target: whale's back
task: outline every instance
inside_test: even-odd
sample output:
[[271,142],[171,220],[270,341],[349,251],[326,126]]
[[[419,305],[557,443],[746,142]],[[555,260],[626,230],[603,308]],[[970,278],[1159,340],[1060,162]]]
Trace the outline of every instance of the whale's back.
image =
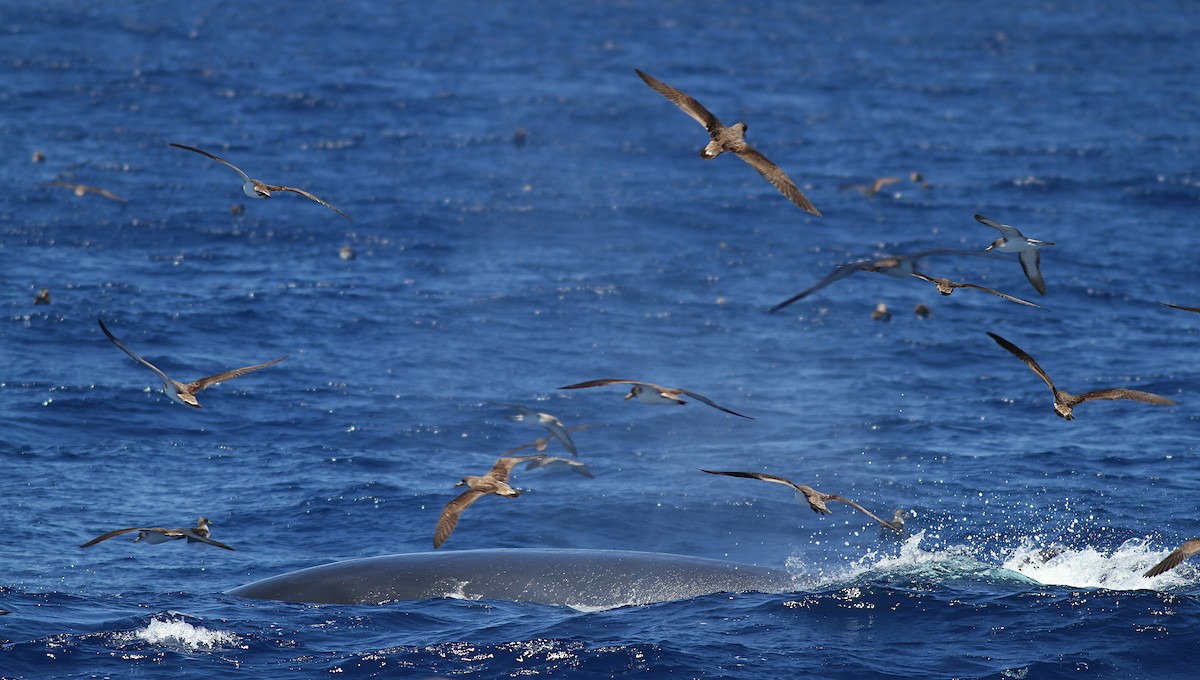
[[391,555],[342,561],[278,575],[228,590],[227,594],[247,598],[330,604],[378,604],[392,601],[448,597],[464,599],[498,599],[591,608],[603,608],[684,599],[717,592],[786,592],[792,588],[792,578],[784,571],[725,561],[649,552],[599,550],[497,549]]

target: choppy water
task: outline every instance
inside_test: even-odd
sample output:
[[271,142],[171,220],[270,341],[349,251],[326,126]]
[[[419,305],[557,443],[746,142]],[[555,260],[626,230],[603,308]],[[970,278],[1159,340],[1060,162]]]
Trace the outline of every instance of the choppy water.
[[[1189,255],[1197,247],[1200,17],[1193,3],[772,3],[393,4],[361,1],[266,9],[226,2],[192,5],[49,2],[0,4],[0,135],[7,200],[0,207],[2,481],[0,528],[0,677],[125,677],[159,668],[175,677],[348,673],[355,677],[938,677],[1189,677],[1200,612],[1195,564],[1150,581],[1139,575],[1181,541],[1195,536],[1198,316],[1155,304],[1200,305]],[[727,595],[600,611],[494,601],[431,600],[376,606],[313,606],[243,600],[220,593],[257,578],[339,559],[429,550],[434,521],[462,474],[483,472],[502,451],[537,437],[487,401],[534,404],[569,424],[602,423],[575,438],[596,479],[544,470],[516,474],[521,499],[483,498],[443,548],[554,547],[661,551],[787,568],[799,583],[795,593]],[[1013,261],[932,258],[926,269],[1038,301],[1048,313],[968,290],[943,299],[929,284],[858,273],[773,316],[765,311],[849,260],[937,247],[983,249],[997,234],[971,219],[979,212],[1058,244],[1042,255],[1049,291],[1038,297]],[[702,129],[635,77],[636,66],[696,97],[725,122],[748,121],[748,140],[787,171],[826,216],[809,218],[733,157],[701,162]],[[1055,418],[1045,385],[983,333],[999,332],[1030,352],[1069,391],[1124,385],[1173,397],[1176,408],[1120,402],[1084,404],[1072,423]],[[796,504],[785,487],[702,474],[700,468],[771,471],[886,513],[913,508],[909,537],[887,536],[845,505],[823,518]],[[153,377],[104,339],[98,316],[128,345],[181,381],[289,354],[288,361],[201,393],[199,412],[169,402]],[[629,377],[690,388],[756,419],[742,420],[696,404],[673,410],[622,401],[619,387],[563,393],[556,387],[598,377]],[[187,526],[203,513],[236,552],[176,543],[148,547],[122,537],[83,551],[75,546],[108,529],[139,524]],[[250,202],[230,170],[167,143],[208,148],[263,180],[306,188],[349,213],[353,223],[297,195]],[[869,199],[839,186],[920,170],[932,188],[902,182]],[[45,185],[53,179],[105,187],[128,203]],[[893,309],[889,324],[869,319],[878,301]],[[53,304],[31,304],[45,286]]]

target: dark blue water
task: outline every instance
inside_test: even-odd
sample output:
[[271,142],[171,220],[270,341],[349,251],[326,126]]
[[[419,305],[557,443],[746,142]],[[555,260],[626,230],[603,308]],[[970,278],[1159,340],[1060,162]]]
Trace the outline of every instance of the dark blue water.
[[[710,3],[316,3],[300,8],[231,3],[7,2],[0,6],[0,131],[6,199],[1,207],[0,421],[0,605],[0,677],[127,677],[157,670],[175,676],[471,677],[1189,677],[1200,614],[1199,569],[1189,564],[1152,581],[1140,574],[1180,542],[1196,535],[1199,316],[1156,304],[1200,305],[1191,255],[1198,246],[1200,119],[1200,14],[1193,3]],[[797,592],[706,597],[600,611],[494,601],[431,600],[375,606],[312,606],[243,600],[220,593],[251,580],[339,559],[429,550],[434,523],[460,477],[485,471],[504,450],[538,437],[488,401],[532,404],[569,424],[601,423],[575,438],[596,479],[547,470],[516,473],[521,499],[483,498],[441,550],[513,547],[649,550],[789,568]],[[929,284],[858,273],[772,316],[765,311],[850,260],[941,247],[982,250],[997,234],[971,219],[977,211],[1056,244],[1041,258],[1049,291],[1039,297],[1011,260],[931,258],[925,269],[1035,300],[1051,311],[1032,310],[974,290],[943,298]],[[784,168],[825,216],[803,214],[736,158],[698,159],[704,131],[635,76],[635,66],[698,98],[726,123],[749,121],[749,141]],[[1171,396],[1179,406],[1089,402],[1071,423],[1055,417],[1045,385],[983,332],[998,332],[1029,351],[1069,391],[1122,385]],[[796,504],[785,487],[700,473],[700,468],[769,471],[858,501],[882,514],[911,507],[910,536],[888,536],[844,504],[823,518]],[[154,378],[103,338],[96,317],[131,347],[181,381],[289,354],[288,361],[202,392],[200,411],[170,403]],[[752,417],[746,421],[694,403],[682,410],[622,401],[620,387],[562,393],[556,387],[606,376],[685,386]],[[179,543],[149,546],[120,537],[85,551],[75,546],[109,529],[132,525],[187,526],[202,514],[237,552]],[[167,143],[207,148],[263,180],[305,188],[346,211],[353,222],[295,194],[252,202],[231,170]],[[931,189],[903,181],[868,199],[840,185],[921,171]],[[56,179],[104,187],[128,203],[45,185]],[[889,324],[869,318],[879,301],[893,309]],[[45,286],[53,304],[32,305]]]

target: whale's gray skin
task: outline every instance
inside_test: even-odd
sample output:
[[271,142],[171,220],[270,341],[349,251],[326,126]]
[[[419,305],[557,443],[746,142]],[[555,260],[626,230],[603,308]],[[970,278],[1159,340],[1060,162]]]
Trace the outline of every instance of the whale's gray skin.
[[598,550],[527,549],[494,549],[379,556],[338,562],[291,572],[234,588],[226,594],[248,598],[324,604],[379,604],[393,601],[449,597],[464,599],[497,599],[588,608],[605,608],[676,600],[720,592],[788,592],[794,589],[792,577],[784,571],[711,559],[645,552]]

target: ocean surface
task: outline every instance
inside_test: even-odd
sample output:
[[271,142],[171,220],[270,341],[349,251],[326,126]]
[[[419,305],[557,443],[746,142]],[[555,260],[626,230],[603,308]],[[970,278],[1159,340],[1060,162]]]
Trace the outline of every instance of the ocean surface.
[[[1200,10],[1194,2],[817,3],[603,2],[551,3],[158,3],[0,2],[0,177],[8,193],[0,208],[0,490],[0,678],[178,677],[979,678],[1193,678],[1200,633],[1200,560],[1150,580],[1140,574],[1199,530],[1200,316],[1157,304],[1200,305],[1193,254],[1200,245]],[[523,403],[589,429],[573,435],[594,479],[556,469],[514,471],[520,499],[482,498],[440,551],[497,548],[611,549],[662,552],[788,569],[796,588],[591,610],[496,600],[433,599],[373,605],[310,605],[241,599],[223,591],[260,578],[343,559],[431,551],[434,524],[464,474],[482,474],[504,451],[543,436],[491,402]],[[1041,251],[1047,294],[1036,293],[1013,258],[927,257],[922,271],[997,289],[1045,306],[1036,310],[972,289],[943,298],[930,283],[861,272],[771,315],[766,311],[849,261],[942,248],[982,251],[999,233],[973,220],[977,212],[1056,244]],[[749,122],[748,141],[787,172],[825,216],[805,214],[732,154],[703,162],[704,130],[637,77],[636,67],[691,95],[726,123]],[[1060,420],[1044,383],[985,333],[991,330],[1024,348],[1069,392],[1119,386],[1164,394],[1178,406],[1095,401]],[[782,486],[701,473],[702,469],[768,472],[852,499],[884,517],[901,507],[915,512],[900,536],[841,503],[817,516]],[[105,339],[98,317],[128,346],[181,382],[287,355],[287,361],[201,392],[199,411],[169,401],[155,376]],[[674,409],[625,400],[622,386],[565,391],[560,386],[608,376],[685,387],[754,419],[741,419],[696,402]],[[234,553],[198,543],[134,544],[129,533],[81,551],[78,545],[113,528],[192,525],[203,514]],[[169,143],[205,148],[265,182],[303,188],[345,211],[352,221],[293,192],[251,201],[231,169]],[[886,176],[907,178],[868,197],[844,186]],[[127,201],[73,192],[55,181],[102,187]],[[879,302],[891,308],[890,322],[870,318]]]

